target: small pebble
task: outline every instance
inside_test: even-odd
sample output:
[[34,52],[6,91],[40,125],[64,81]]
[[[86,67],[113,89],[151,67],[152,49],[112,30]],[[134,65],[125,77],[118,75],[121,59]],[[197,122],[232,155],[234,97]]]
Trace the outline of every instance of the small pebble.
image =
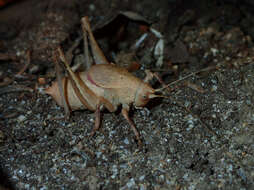
[[23,115],[21,115],[17,118],[19,122],[24,122],[22,121],[26,120],[26,117]]

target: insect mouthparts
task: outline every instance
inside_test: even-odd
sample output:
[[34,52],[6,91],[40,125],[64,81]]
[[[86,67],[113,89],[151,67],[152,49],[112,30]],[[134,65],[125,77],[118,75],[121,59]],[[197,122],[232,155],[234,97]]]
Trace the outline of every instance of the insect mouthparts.
[[150,94],[149,97],[149,99],[160,97],[163,98],[169,98],[169,97],[162,95]]

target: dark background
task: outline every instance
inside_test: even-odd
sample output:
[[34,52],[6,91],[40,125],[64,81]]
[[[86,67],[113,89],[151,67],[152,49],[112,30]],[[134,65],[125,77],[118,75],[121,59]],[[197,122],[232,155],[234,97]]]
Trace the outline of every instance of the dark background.
[[[52,1],[25,0],[15,1],[0,8],[0,181],[2,186],[11,189],[178,189],[254,189],[254,149],[253,145],[254,133],[253,127],[254,119],[254,68],[253,63],[254,55],[253,48],[254,30],[253,1],[221,0],[186,1],[182,0],[138,1],[97,0],[93,1]],[[129,126],[119,112],[114,113],[104,112],[102,125],[94,138],[88,138],[94,124],[94,114],[87,110],[73,112],[70,120],[64,120],[64,111],[43,91],[55,78],[54,65],[52,61],[52,53],[60,44],[65,52],[82,35],[80,20],[83,16],[89,16],[95,36],[107,58],[119,65],[129,68],[136,61],[140,67],[134,74],[142,78],[146,69],[156,72],[162,77],[165,83],[170,83],[190,74],[208,68],[208,72],[201,72],[177,83],[171,93],[165,92],[171,99],[155,100],[147,105],[147,109],[137,110],[133,108],[130,114],[142,136],[144,148],[139,151],[134,135]],[[160,68],[156,63],[158,58],[154,55],[153,50],[158,40],[154,35],[148,32],[148,36],[139,48],[135,50],[131,48],[138,38],[147,31],[147,27],[151,27],[162,33],[164,42],[163,64]],[[149,24],[119,16],[119,12],[128,10],[140,14],[149,21]],[[73,52],[74,57],[73,64],[84,63],[83,42]],[[30,63],[21,76],[15,76],[27,64],[27,51],[30,51]],[[154,88],[158,88],[160,83],[153,81]],[[39,78],[45,78],[45,83],[40,83]]]

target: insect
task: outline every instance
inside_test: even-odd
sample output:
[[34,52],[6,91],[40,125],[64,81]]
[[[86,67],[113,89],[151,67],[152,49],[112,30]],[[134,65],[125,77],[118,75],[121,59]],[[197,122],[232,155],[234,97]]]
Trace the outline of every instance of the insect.
[[[112,63],[109,63],[100,49],[92,33],[87,16],[81,19],[84,36],[84,45],[86,61],[88,62],[89,68],[83,72],[74,73],[70,67],[68,62],[62,50],[58,48],[57,52],[67,71],[68,77],[59,78],[59,74],[57,81],[53,82],[52,86],[46,89],[46,93],[52,96],[59,106],[64,107],[67,115],[72,111],[82,109],[87,109],[95,112],[95,124],[90,136],[93,136],[100,125],[101,117],[101,111],[105,108],[111,112],[115,112],[120,105],[122,107],[121,112],[129,124],[134,132],[139,145],[142,146],[140,135],[133,122],[128,116],[131,104],[137,108],[141,108],[145,106],[151,98],[164,97],[163,95],[155,94],[166,87],[155,89],[151,87],[148,82],[152,76],[148,74],[144,80],[139,79],[123,68],[119,67]],[[96,64],[91,66],[88,50],[87,39],[89,40],[93,57]],[[58,65],[57,57],[56,59],[56,65]]]

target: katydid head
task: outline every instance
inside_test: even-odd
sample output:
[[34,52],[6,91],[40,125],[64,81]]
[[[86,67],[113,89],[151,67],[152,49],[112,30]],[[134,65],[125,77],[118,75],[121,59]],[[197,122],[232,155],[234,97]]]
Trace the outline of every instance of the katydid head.
[[135,107],[144,107],[149,101],[151,99],[158,97],[165,98],[169,98],[169,97],[158,94],[155,93],[158,92],[159,92],[166,88],[153,89],[149,84],[145,83],[141,83],[140,87],[137,89],[134,100],[134,103],[133,103]]

